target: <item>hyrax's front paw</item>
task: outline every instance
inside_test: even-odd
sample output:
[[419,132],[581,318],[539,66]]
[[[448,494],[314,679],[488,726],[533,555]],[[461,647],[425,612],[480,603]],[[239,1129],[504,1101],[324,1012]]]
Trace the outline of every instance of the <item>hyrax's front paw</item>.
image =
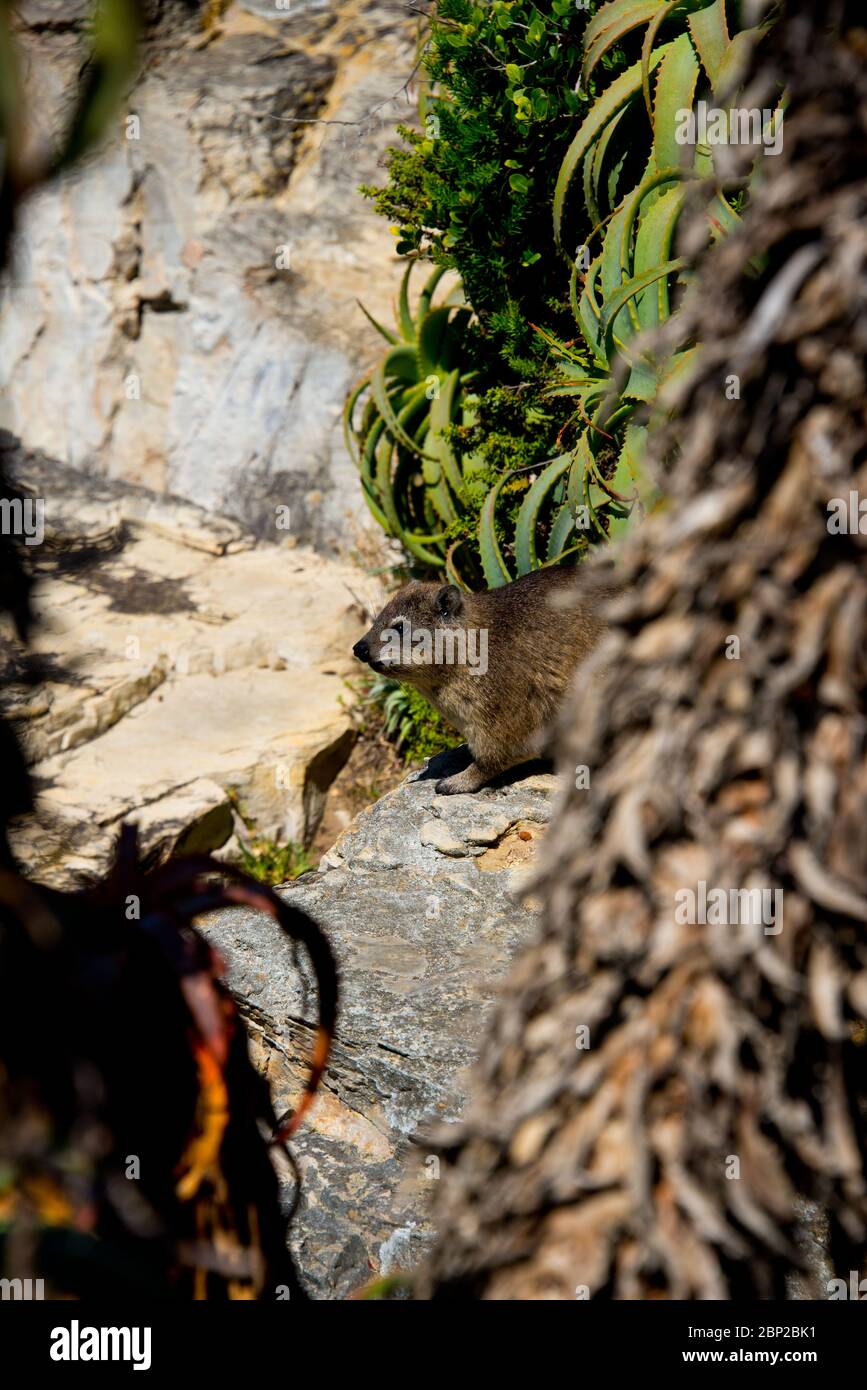
[[451,795],[475,792],[485,785],[489,778],[490,774],[483,772],[476,763],[472,763],[460,772],[439,780],[436,784],[435,790],[438,795]]

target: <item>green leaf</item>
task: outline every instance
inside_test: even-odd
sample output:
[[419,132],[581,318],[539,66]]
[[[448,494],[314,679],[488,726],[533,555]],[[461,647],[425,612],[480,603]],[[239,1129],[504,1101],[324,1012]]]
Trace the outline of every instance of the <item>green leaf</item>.
[[605,369],[608,365],[599,331],[599,325],[601,321],[601,311],[595,297],[595,292],[601,267],[601,255],[590,266],[585,277],[584,286],[578,303],[576,318],[585,340],[593,355],[596,362]]
[[661,170],[671,167],[682,167],[693,162],[695,152],[677,141],[678,111],[692,110],[699,71],[699,65],[688,33],[684,33],[670,45],[659,70],[653,106],[654,156],[656,167]]
[[417,358],[419,375],[423,377],[438,375],[444,363],[448,334],[449,317],[452,311],[447,305],[430,311],[421,323],[418,335]]
[[762,36],[764,31],[758,27],[736,33],[729,44],[718,66],[714,88],[715,95],[725,97],[731,95],[740,85],[747,74],[753,49]]
[[447,266],[437,266],[428,278],[420,292],[416,318],[416,322],[420,323],[428,313],[435,289],[446,272]]
[[[565,201],[575,172],[588,150],[612,118],[616,115],[633,99],[641,87],[641,64],[639,61],[623,73],[596,99],[572,141],[561,165],[556,184],[553,205],[554,231],[557,244],[561,245],[561,225]],[[651,71],[661,62],[670,45],[663,45],[651,56]]]
[[[641,219],[636,238],[633,264],[635,274],[640,275],[669,260],[676,227],[684,204],[685,188],[680,184],[665,191]],[[668,320],[670,309],[668,276],[662,278],[637,298],[636,305],[641,328],[646,329]]]
[[585,30],[584,41],[586,54],[582,70],[582,79],[586,83],[602,56],[632,30],[653,19],[659,8],[660,0],[613,0],[598,11]]
[[365,376],[352,390],[347,396],[342,413],[343,433],[345,445],[349,454],[356,466],[360,466],[360,452],[355,432],[353,426],[353,417],[356,404],[364,391],[369,385],[369,377]]
[[414,262],[409,262],[402,278],[399,296],[399,318],[403,337],[406,342],[412,342],[415,335],[415,324],[409,307],[408,292],[409,281]]
[[600,480],[601,487],[617,501],[631,505],[641,498],[642,465],[647,435],[647,427],[630,422],[626,428],[623,442],[614,475],[608,480]]
[[411,345],[398,344],[397,346],[389,350],[382,361],[384,375],[388,378],[395,378],[410,386],[417,384],[419,375],[415,351]]
[[[590,217],[594,224],[601,220],[599,213],[602,207],[601,191],[606,159],[612,140],[622,122],[625,112],[625,107],[608,124],[596,143],[592,156],[592,165],[591,182],[593,202],[597,210],[597,217]],[[611,178],[614,174],[616,188],[616,173],[622,165],[625,154],[609,173],[606,186],[608,208],[612,208],[614,201],[614,190],[611,183]]]
[[395,345],[399,344],[400,340],[396,334],[386,328],[380,323],[373,316],[360,301],[356,300],[359,306],[366,317],[381,336],[387,341]]
[[386,385],[384,364],[380,362],[374,370],[371,377],[372,394],[392,440],[398,441],[413,454],[423,458],[423,452],[399,422]]
[[652,124],[653,120],[653,107],[650,93],[651,55],[658,32],[664,22],[672,15],[673,11],[681,7],[684,0],[660,0],[657,10],[646,31],[643,40],[640,60],[642,67],[642,88],[647,112]]
[[463,481],[457,461],[449,444],[442,434],[451,422],[455,393],[459,379],[459,370],[454,368],[441,385],[438,396],[433,399],[430,406],[430,427],[432,436],[440,436],[437,440],[437,455],[449,484],[457,496],[461,495],[463,488]]
[[628,301],[659,279],[682,269],[688,264],[684,258],[678,258],[656,267],[640,276],[634,277],[622,285],[618,292],[614,294],[603,310],[600,331],[601,337],[607,343],[618,314]]
[[510,474],[503,476],[489,492],[482,507],[479,520],[479,550],[485,580],[489,588],[495,588],[511,582],[512,577],[503,558],[496,535],[495,524],[495,512],[500,490]]
[[651,402],[657,393],[658,385],[658,378],[657,373],[653,367],[641,357],[636,357],[631,366],[630,374],[621,394],[624,400],[631,401]]
[[[629,264],[628,242],[629,232],[628,224],[629,205],[624,202],[609,222],[603,246],[600,281],[603,303],[607,305],[619,289],[623,279],[624,269],[628,274]],[[626,306],[612,329],[613,339],[621,345],[632,335],[633,330]],[[611,358],[606,350],[605,355],[610,364]],[[604,339],[604,332],[599,335]]]
[[535,539],[539,512],[548,495],[556,483],[568,470],[572,461],[571,454],[564,454],[546,465],[530,487],[523,501],[517,519],[515,535],[515,556],[518,574],[522,575],[537,567]]
[[725,0],[715,0],[712,4],[688,17],[689,30],[705,71],[712,87],[716,87],[721,61],[730,42],[726,17]]
[[549,534],[546,556],[546,560],[550,562],[556,560],[566,548],[566,544],[574,529],[574,515],[568,503],[563,503],[556,515]]

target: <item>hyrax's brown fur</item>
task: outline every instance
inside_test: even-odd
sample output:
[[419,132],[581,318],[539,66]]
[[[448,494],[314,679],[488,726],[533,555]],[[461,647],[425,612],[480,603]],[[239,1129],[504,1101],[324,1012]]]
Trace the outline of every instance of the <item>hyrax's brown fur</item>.
[[[450,585],[414,582],[401,589],[386,605],[353,653],[375,669],[415,686],[465,738],[474,760],[464,771],[438,781],[437,793],[475,792],[502,771],[546,751],[547,736],[575,670],[599,640],[606,625],[597,615],[601,591],[590,594],[579,570],[554,567],[538,570],[506,586],[479,593],[464,593]],[[402,620],[410,625],[410,634],[431,633],[433,652],[426,653],[407,640],[395,660],[396,636],[404,630]],[[467,650],[476,660],[436,660],[436,630],[440,630],[440,656]],[[487,633],[487,670],[481,675],[482,634]]]

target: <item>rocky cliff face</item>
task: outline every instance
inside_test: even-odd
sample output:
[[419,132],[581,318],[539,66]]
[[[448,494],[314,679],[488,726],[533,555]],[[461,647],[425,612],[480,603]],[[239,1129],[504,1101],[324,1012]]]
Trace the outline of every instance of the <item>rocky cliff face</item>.
[[[12,281],[0,306],[0,420],[30,445],[76,468],[166,491],[236,518],[253,534],[273,540],[278,507],[289,508],[292,534],[327,550],[350,543],[364,512],[353,467],[345,455],[339,419],[345,389],[376,353],[376,337],[356,305],[356,297],[387,322],[398,275],[390,234],[356,192],[359,183],[378,179],[377,163],[397,119],[412,112],[401,87],[412,70],[412,22],[398,5],[352,0],[331,7],[318,0],[293,0],[287,11],[270,0],[234,0],[207,34],[197,5],[154,3],[139,79],[112,138],[98,157],[30,202],[23,219]],[[18,9],[31,123],[44,139],[67,101],[80,64],[80,30],[88,6],[81,0],[24,0]]]

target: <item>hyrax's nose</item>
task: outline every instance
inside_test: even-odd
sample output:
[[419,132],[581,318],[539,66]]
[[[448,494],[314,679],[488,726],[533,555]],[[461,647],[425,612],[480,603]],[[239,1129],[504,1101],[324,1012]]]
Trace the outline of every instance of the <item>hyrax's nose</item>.
[[363,662],[369,662],[370,651],[368,643],[365,639],[361,639],[353,646],[353,653],[356,658]]

